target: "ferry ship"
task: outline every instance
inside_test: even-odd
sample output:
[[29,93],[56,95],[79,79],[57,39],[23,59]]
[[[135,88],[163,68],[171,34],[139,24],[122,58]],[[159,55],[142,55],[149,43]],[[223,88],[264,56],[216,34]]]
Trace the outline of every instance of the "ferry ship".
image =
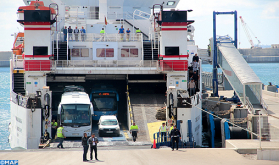
[[[129,91],[147,92],[157,92],[161,95],[166,96],[166,118],[168,123],[179,124],[183,142],[193,142],[200,147],[202,142],[201,102],[201,93],[202,89],[201,82],[196,82],[200,90],[190,97],[188,90],[188,83],[193,72],[191,65],[193,57],[197,52],[197,45],[195,45],[193,20],[188,20],[191,10],[179,10],[175,9],[180,0],[165,1],[161,0],[148,0],[134,1],[122,0],[118,1],[102,0],[87,1],[61,0],[52,0],[32,1],[24,0],[26,6],[22,6],[17,9],[18,18],[17,22],[24,27],[24,32],[18,33],[13,46],[13,57],[10,61],[10,71],[11,91],[10,98],[11,117],[9,142],[12,149],[18,148],[29,149],[37,149],[42,136],[47,135],[51,136],[51,122],[53,118],[61,124],[61,120],[58,110],[64,88],[70,85],[82,86],[87,94],[98,88],[101,92],[94,94],[102,96],[99,104],[110,105],[101,100],[110,94],[109,89],[113,89],[119,96],[117,113],[118,121],[128,129],[134,120],[128,103],[130,99]],[[94,110],[97,110],[95,101],[91,100]],[[199,73],[201,81],[201,67],[198,67]],[[79,96],[73,94],[73,98]]]

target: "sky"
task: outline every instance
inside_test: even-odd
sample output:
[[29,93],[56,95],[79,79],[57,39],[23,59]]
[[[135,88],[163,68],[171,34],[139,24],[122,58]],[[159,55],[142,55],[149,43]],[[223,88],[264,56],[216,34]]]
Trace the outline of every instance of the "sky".
[[[232,11],[237,11],[238,16],[242,16],[250,30],[250,34],[255,45],[259,42],[254,38],[257,37],[263,45],[279,44],[279,0],[190,0],[180,0],[180,1],[177,7],[179,10],[192,9],[193,11],[188,14],[188,20],[195,20],[194,26],[195,28],[195,36],[194,38],[199,48],[206,48],[209,43],[209,38],[211,38],[213,34],[213,11],[223,12]],[[0,51],[10,51],[15,38],[11,34],[23,31],[23,27],[17,22],[17,15],[16,13],[19,6],[23,6],[24,4],[22,0],[0,0],[1,4],[0,9],[0,27],[1,31],[0,36]],[[217,35],[227,35],[234,36],[234,20],[232,15],[217,15]],[[238,17],[238,37],[239,48],[250,48],[251,46],[249,43]]]

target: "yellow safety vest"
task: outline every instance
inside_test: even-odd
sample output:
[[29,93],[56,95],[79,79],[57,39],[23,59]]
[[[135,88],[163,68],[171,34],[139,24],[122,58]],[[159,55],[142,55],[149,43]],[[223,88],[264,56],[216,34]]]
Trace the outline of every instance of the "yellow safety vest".
[[51,126],[52,128],[56,128],[57,124],[57,122],[53,122],[55,123],[51,122]]
[[138,130],[138,126],[136,124],[135,126],[131,125],[130,130],[131,131],[132,130],[136,130],[134,131]]
[[64,128],[63,127],[59,127],[57,130],[57,137],[60,138],[64,138],[63,133],[62,133]]
[[140,33],[142,31],[140,30],[136,30],[136,33]]
[[166,126],[162,127],[164,126],[160,126],[160,131],[162,132],[166,132]]
[[105,33],[105,30],[101,30],[100,32],[101,34]]
[[170,129],[170,132],[173,128],[173,125]]

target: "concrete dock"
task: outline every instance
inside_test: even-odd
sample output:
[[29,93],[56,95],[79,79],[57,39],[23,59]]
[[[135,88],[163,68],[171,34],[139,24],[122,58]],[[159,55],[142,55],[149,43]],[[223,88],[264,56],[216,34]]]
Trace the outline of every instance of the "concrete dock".
[[[263,165],[261,164],[268,165],[278,165],[279,161],[261,160],[257,160],[257,152],[259,152],[259,140],[227,140],[226,144],[228,148],[187,148],[173,151],[169,148],[151,149],[149,139],[152,130],[156,131],[157,125],[153,128],[146,123],[154,122],[160,125],[160,122],[156,122],[153,116],[154,108],[152,106],[153,111],[151,115],[151,110],[147,109],[145,112],[147,117],[143,125],[147,124],[148,130],[151,131],[144,134],[136,143],[124,141],[125,145],[120,145],[120,141],[116,143],[112,142],[105,142],[110,144],[103,144],[98,147],[98,157],[99,161],[94,160],[87,162],[83,162],[82,159],[83,150],[80,146],[76,148],[68,147],[64,147],[67,149],[59,149],[55,148],[49,149],[28,150],[14,151],[0,151],[0,160],[19,160],[19,165],[49,164],[71,165],[92,163],[99,164],[136,164],[163,164],[167,163],[176,164],[185,164],[214,165],[218,164],[233,165],[237,164],[242,165]],[[268,106],[268,119],[270,124],[278,129],[279,134],[279,108],[279,97],[267,94],[263,91],[263,97]],[[265,151],[271,152],[271,154],[277,154],[279,150],[279,141],[262,141],[262,150]],[[219,91],[219,95],[222,95],[226,97],[230,97],[233,95],[233,91]],[[136,116],[140,119],[143,114]],[[141,104],[139,111],[143,111]],[[142,142],[148,142],[143,145]],[[77,142],[79,146],[81,142]],[[89,160],[89,152],[87,157]]]
[[[19,151],[21,152],[14,151],[10,152],[8,151],[0,151],[0,160],[18,160],[20,165],[32,165],[36,164],[45,165],[51,164],[68,165],[86,164],[91,163],[105,165],[114,165],[119,164],[124,165],[126,164],[141,165],[172,164],[185,164],[208,165],[224,164],[225,165],[264,165],[278,165],[279,162],[274,161],[260,160],[255,160],[255,157],[250,155],[243,155],[239,154],[232,149],[227,149],[221,148],[217,149],[203,148],[205,149],[199,148],[181,149],[173,151],[169,148],[153,149],[121,148],[123,147],[115,148],[98,147],[98,157],[99,161],[94,160],[87,162],[82,162],[82,156],[83,152],[81,148],[73,150],[74,149],[57,149],[47,150]],[[89,158],[89,153],[86,158]]]

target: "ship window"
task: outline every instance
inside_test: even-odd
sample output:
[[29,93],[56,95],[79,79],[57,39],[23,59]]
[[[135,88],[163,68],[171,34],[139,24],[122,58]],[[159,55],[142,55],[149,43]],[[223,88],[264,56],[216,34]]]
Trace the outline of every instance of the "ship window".
[[175,1],[168,1],[167,4],[167,6],[173,6],[175,3]]
[[114,49],[112,48],[97,48],[96,51],[96,56],[99,57],[114,57]]
[[179,55],[179,47],[165,47],[165,55]]
[[138,49],[136,48],[125,48],[121,49],[121,57],[138,57]]
[[72,57],[89,57],[89,49],[85,48],[81,49],[72,49],[71,52]]
[[124,48],[126,49],[121,49],[121,57],[129,57],[129,49],[128,49]]
[[130,50],[130,57],[138,57],[138,49],[132,48]]
[[48,47],[46,46],[33,46],[33,55],[48,55]]

